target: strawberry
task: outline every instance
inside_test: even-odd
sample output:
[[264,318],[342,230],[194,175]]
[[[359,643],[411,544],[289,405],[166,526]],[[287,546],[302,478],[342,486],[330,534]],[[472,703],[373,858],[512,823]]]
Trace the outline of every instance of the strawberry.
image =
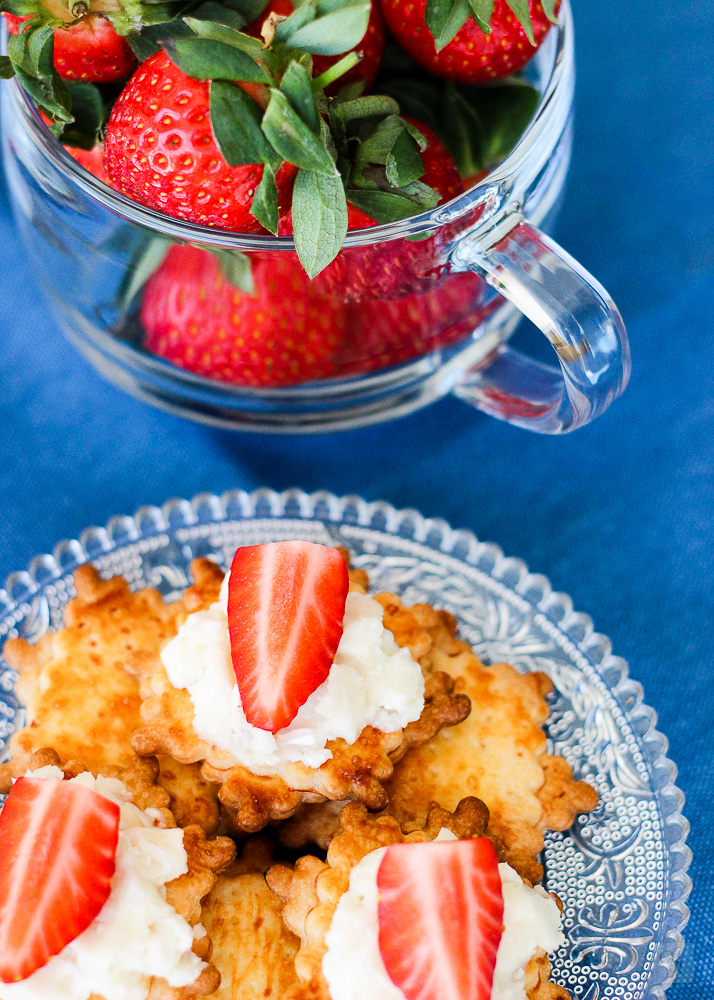
[[[137,61],[127,41],[118,35],[106,19],[98,15],[89,15],[71,24],[54,30],[54,64],[60,76],[66,79],[100,83],[112,82],[121,79],[131,73]],[[21,17],[5,14],[10,34],[17,35],[21,24],[32,16]]]
[[106,184],[111,185],[109,181],[104,167],[103,158],[103,145],[96,145],[91,150],[87,150],[69,146],[65,146],[66,151],[89,172]]
[[[488,34],[471,15],[468,4],[464,2],[462,16],[454,23],[459,1],[448,0],[436,6],[441,16],[435,21],[427,0],[380,0],[387,23],[401,47],[418,62],[433,73],[463,83],[478,83],[507,76],[517,71],[533,56],[544,39],[552,23],[540,0],[529,0],[530,23],[524,16],[523,23],[514,12],[515,0],[495,0]],[[559,7],[559,1],[549,4],[554,17]],[[461,27],[453,33],[455,26],[460,21]]]
[[377,873],[379,938],[379,947],[387,974],[408,1000],[490,1000],[497,954],[503,928],[503,897],[497,859],[493,845],[486,837],[470,840],[392,845],[387,848]]
[[235,554],[230,571],[228,597],[228,618],[233,666],[246,719],[255,727],[275,733],[290,724],[309,697],[327,678],[343,632],[343,621],[349,584],[348,570],[343,555],[336,549],[301,540],[240,547]]
[[293,254],[279,253],[252,256],[250,270],[255,292],[239,291],[224,276],[217,258],[208,252],[192,246],[174,245],[146,285],[140,312],[147,349],[173,363],[202,376],[239,385],[262,387],[289,385],[334,375],[336,354],[344,336],[345,322],[343,305],[338,302],[326,302],[315,295],[306,276]]
[[444,281],[420,295],[413,295],[397,301],[368,301],[349,303],[347,310],[347,328],[349,332],[349,344],[340,360],[340,374],[355,374],[378,370],[410,360],[438,348],[445,348],[470,335],[484,317],[483,297],[486,287],[484,280],[474,274],[451,274]]
[[[371,0],[371,10],[367,30],[361,41],[355,49],[361,57],[359,64],[343,75],[326,89],[326,93],[334,94],[343,86],[364,81],[369,85],[373,83],[379,70],[385,46],[386,30],[378,0]],[[261,33],[261,28],[267,18],[272,15],[288,17],[294,10],[293,0],[269,0],[268,4],[258,19],[245,29],[246,33],[259,37]],[[313,76],[318,76],[343,58],[342,54],[335,56],[323,56],[317,55],[313,57]]]
[[[266,231],[251,212],[252,200],[263,175],[264,166],[260,164],[229,166],[218,147],[212,131],[209,108],[209,82],[195,80],[181,71],[161,50],[145,61],[131,77],[115,104],[107,127],[104,162],[109,179],[119,191],[148,206],[180,219],[228,230],[250,233]],[[294,179],[295,169],[289,164],[283,164],[277,172],[278,202],[284,200]]]
[[[438,257],[442,244],[450,238],[443,227],[435,235],[420,241],[397,240],[344,250],[316,277],[315,288],[321,294],[354,301],[402,299],[406,296],[421,292],[439,280]],[[418,128],[428,142],[427,148],[421,154],[425,172],[420,180],[437,192],[440,204],[450,200],[463,192],[463,184],[452,159],[443,144],[433,131],[415,119],[404,118]],[[364,229],[377,224],[373,219],[353,204],[348,204],[348,230]],[[292,233],[292,218],[289,214],[281,219],[279,232],[285,234]]]
[[118,839],[120,808],[115,803],[77,783],[26,777],[15,781],[0,814],[0,982],[11,983],[25,979],[44,965],[86,929],[101,910],[110,894]]

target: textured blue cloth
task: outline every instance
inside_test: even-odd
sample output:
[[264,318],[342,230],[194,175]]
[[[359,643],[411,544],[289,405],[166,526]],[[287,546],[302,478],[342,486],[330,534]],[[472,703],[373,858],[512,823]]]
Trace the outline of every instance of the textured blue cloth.
[[445,518],[523,558],[593,616],[597,629],[609,635],[657,710],[687,798],[686,814],[692,824],[692,918],[672,1000],[710,1000],[714,983],[714,795],[714,664],[712,660],[714,522],[714,136],[711,125],[714,102],[714,3],[653,4],[647,0],[574,0],[579,46],[578,123],[572,172],[558,237],[610,290],[624,313],[633,345],[634,375],[626,396],[596,424],[566,439],[545,439],[497,423],[451,400],[396,423],[337,436],[302,439],[254,438],[200,428],[148,408],[103,382],[63,339],[47,317],[9,216],[6,198],[0,203],[0,258],[4,276],[0,289],[0,578],[84,527],[172,496],[261,485],[354,492]]

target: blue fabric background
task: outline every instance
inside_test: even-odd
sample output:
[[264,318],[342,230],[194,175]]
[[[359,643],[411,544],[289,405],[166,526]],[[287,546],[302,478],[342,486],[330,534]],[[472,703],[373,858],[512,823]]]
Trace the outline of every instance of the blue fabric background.
[[572,172],[558,237],[610,290],[628,322],[634,357],[634,376],[626,396],[596,424],[566,439],[544,439],[497,423],[449,400],[400,422],[338,436],[303,439],[254,438],[200,428],[147,408],[104,383],[62,338],[48,317],[11,221],[4,192],[0,204],[0,330],[0,578],[85,527],[171,496],[262,485],[353,492],[438,516],[498,543],[573,596],[576,608],[590,613],[641,682],[668,738],[692,825],[692,918],[672,1000],[709,1000],[714,986],[714,826],[711,821],[714,721],[712,644],[714,527],[714,320],[714,59],[714,3],[653,4],[648,0],[574,0],[579,46],[578,123]]

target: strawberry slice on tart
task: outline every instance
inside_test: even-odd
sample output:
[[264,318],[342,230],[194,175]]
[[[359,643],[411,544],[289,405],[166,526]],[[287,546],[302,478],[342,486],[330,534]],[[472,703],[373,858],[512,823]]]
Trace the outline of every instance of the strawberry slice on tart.
[[490,1000],[498,950],[503,930],[504,901],[496,853],[492,842],[487,838],[436,843],[398,844],[387,847],[377,872],[379,937],[380,953],[388,976],[408,1000]]
[[366,593],[365,573],[349,569],[342,551],[299,540],[246,547],[236,553],[229,574],[207,559],[196,560],[192,566],[195,583],[184,598],[190,613],[158,656],[135,661],[142,692],[142,727],[135,731],[131,745],[142,757],[164,752],[180,762],[201,762],[203,778],[218,785],[227,823],[238,832],[258,832],[270,822],[290,818],[303,802],[360,800],[376,812],[387,805],[382,782],[393,770],[392,758],[466,717],[471,705],[457,693],[448,675],[420,662],[411,650],[399,645],[387,624],[384,604]]
[[228,616],[232,662],[246,718],[251,725],[274,733],[288,725],[312,693],[327,679],[343,632],[343,622],[349,585],[348,569],[343,555],[336,549],[305,541],[288,541],[238,548],[231,566],[228,593]]
[[26,979],[82,933],[94,920],[108,899],[115,870],[120,816],[119,805],[79,784],[24,776],[15,782],[0,813],[0,981],[7,984]]

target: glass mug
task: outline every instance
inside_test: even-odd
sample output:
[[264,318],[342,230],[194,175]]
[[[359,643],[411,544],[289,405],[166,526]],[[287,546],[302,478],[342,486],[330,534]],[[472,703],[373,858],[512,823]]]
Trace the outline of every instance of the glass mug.
[[[349,233],[338,259],[311,283],[299,267],[291,238],[228,233],[170,218],[125,198],[88,174],[52,137],[16,81],[2,86],[2,124],[5,166],[13,208],[25,246],[60,327],[101,373],[130,393],[167,410],[207,423],[245,430],[287,432],[330,430],[361,426],[405,414],[449,393],[494,416],[542,433],[566,433],[595,419],[623,392],[629,378],[630,360],[626,333],[616,306],[596,280],[536,226],[548,228],[555,216],[568,169],[572,137],[574,62],[572,15],[564,1],[559,22],[526,70],[542,96],[534,118],[507,159],[456,200],[405,221]],[[332,345],[329,365],[315,364],[306,381],[268,386],[247,353],[238,385],[177,367],[148,350],[142,325],[172,321],[149,303],[151,248],[158,247],[153,266],[157,267],[170,244],[175,264],[207,277],[201,296],[231,305],[217,262],[204,248],[246,255],[272,322],[289,337],[291,308],[305,308]],[[544,365],[511,348],[507,341],[523,314],[540,328],[556,352],[557,366]],[[300,301],[280,301],[287,286]]]

